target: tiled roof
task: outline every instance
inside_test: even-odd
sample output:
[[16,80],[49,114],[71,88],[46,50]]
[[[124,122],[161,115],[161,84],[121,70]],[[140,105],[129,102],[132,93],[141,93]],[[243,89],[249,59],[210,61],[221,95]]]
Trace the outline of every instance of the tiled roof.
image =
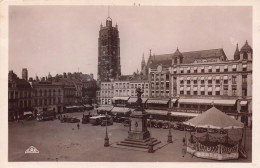
[[[181,53],[183,56],[183,64],[188,64],[192,63],[197,59],[207,58],[216,57],[224,56],[225,59],[226,57],[226,56],[223,50],[224,49],[212,49],[208,50],[195,51],[187,52],[181,52]],[[164,66],[168,67],[171,66],[172,62],[172,57],[174,53],[170,53],[172,54],[156,55],[152,56],[151,62],[152,61],[151,67],[154,68],[161,64]]]

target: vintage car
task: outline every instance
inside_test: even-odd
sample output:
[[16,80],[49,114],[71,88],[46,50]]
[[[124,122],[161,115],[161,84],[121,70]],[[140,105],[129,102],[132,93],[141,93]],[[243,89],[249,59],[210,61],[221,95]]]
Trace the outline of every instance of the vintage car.
[[90,117],[92,117],[92,115],[90,114],[83,114],[82,120],[82,124],[86,124],[89,123]]
[[67,122],[70,123],[75,123],[80,122],[80,119],[79,119],[75,117],[71,117],[67,119]]
[[106,117],[105,115],[97,115],[99,116],[94,116],[89,118],[89,123],[91,123],[93,125],[100,125],[103,119],[107,118]]
[[113,121],[112,117],[109,116],[109,117],[102,119],[101,124],[99,125],[104,126],[109,125],[107,126],[112,125],[113,125]]

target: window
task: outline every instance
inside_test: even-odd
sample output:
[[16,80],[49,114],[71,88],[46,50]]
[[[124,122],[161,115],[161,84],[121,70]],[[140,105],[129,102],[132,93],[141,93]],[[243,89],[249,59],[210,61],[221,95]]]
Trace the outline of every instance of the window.
[[212,72],[212,68],[210,68],[209,67],[208,72]]
[[197,80],[194,80],[193,83],[196,84],[197,84]]
[[228,87],[224,87],[223,94],[224,95],[228,95]]
[[204,73],[204,69],[205,68],[201,69],[201,73]]
[[187,95],[190,95],[190,91],[187,91]]
[[212,91],[208,91],[208,95],[212,95]]
[[169,81],[169,74],[166,74],[166,80]]
[[236,76],[232,76],[232,84],[236,84]]
[[201,91],[201,95],[205,95],[205,91]]
[[247,88],[242,88],[242,95],[243,97],[247,96]]
[[197,95],[197,91],[194,91],[193,94],[196,95]]
[[212,79],[209,79],[208,82],[208,84],[212,84]]
[[220,70],[219,66],[217,67],[216,68],[216,72],[220,72]]
[[190,80],[187,80],[187,84],[190,84]]
[[248,59],[248,54],[245,52],[244,51],[243,58],[244,59]]
[[247,71],[247,66],[248,65],[244,64],[241,66],[243,67],[242,71]]
[[220,82],[219,78],[216,78],[216,84],[220,84]]
[[183,95],[184,93],[184,91],[180,91],[180,94]]
[[228,79],[224,79],[224,84],[228,84]]
[[242,82],[243,84],[247,84],[247,75],[242,75]]
[[235,65],[232,66],[232,70],[234,73],[237,69],[237,66]]
[[201,84],[204,84],[205,82],[203,78],[201,81]]
[[232,96],[236,96],[236,90],[237,92],[236,88],[237,87],[232,87]]
[[180,82],[182,85],[184,83],[183,79],[181,79]]
[[194,73],[197,73],[197,67],[195,68],[194,66]]
[[190,69],[187,69],[187,73],[190,73]]
[[228,66],[225,66],[224,68],[224,72],[228,72]]
[[220,91],[216,91],[216,95],[220,95]]
[[183,73],[184,71],[182,67],[180,70],[180,73]]

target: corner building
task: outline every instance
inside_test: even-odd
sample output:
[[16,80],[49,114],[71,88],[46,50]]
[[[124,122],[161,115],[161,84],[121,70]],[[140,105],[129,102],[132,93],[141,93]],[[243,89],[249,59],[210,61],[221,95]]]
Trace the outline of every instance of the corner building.
[[167,104],[171,111],[194,112],[203,112],[213,106],[217,108],[250,126],[252,122],[252,62],[253,52],[247,41],[239,51],[238,46],[235,51],[233,60],[228,60],[223,50],[224,49],[216,49],[187,52],[181,52],[177,49],[174,54],[156,55],[152,56],[149,69],[149,81],[151,85],[149,96],[151,98],[157,103]]
[[109,16],[106,20],[106,26],[100,25],[100,28],[98,42],[98,74],[97,79],[99,83],[102,82],[107,82],[112,81],[120,76],[121,76],[120,54],[120,43],[118,27],[117,24],[114,28],[112,25],[112,20]]

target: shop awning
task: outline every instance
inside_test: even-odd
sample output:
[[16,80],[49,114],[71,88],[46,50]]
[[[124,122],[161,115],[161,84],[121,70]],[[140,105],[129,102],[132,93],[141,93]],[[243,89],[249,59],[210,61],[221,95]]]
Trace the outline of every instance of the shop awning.
[[130,108],[120,107],[114,107],[111,112],[114,113],[126,113],[131,111]]
[[224,100],[226,99],[223,100],[223,99],[219,100],[214,100],[214,104],[217,105],[230,106],[234,106],[237,100],[235,99],[227,100],[229,99]]
[[233,65],[232,67],[233,69],[237,67],[237,65]]
[[[128,103],[136,103],[137,99],[137,97],[131,97],[128,99]],[[149,99],[147,98],[140,98],[142,99],[142,103],[144,103]]]
[[208,80],[212,80],[212,79],[211,75],[209,78],[208,76]]
[[197,67],[192,68],[195,70],[197,70]]
[[185,116],[191,117],[195,117],[199,115],[198,113],[193,113],[179,112],[171,112],[171,116],[182,116],[187,117]]
[[169,98],[168,100],[154,99],[148,99],[147,103],[160,104],[167,104],[169,102]]
[[246,106],[248,102],[244,100],[243,100],[241,101],[240,102],[241,107],[242,106]]
[[130,98],[128,97],[113,97],[112,101],[113,100],[126,100],[126,101]]
[[173,98],[171,101],[172,103],[176,103],[176,102],[178,99],[177,98]]
[[190,91],[190,87],[188,87],[187,86],[186,91]]
[[197,77],[193,77],[193,80],[197,80]]
[[26,111],[28,112],[24,112],[24,115],[32,115],[34,114],[30,111]]
[[202,104],[209,105],[213,104],[213,100],[209,99],[179,99],[178,102],[182,104]]
[[187,80],[190,80],[190,77],[187,77]]
[[150,114],[164,115],[167,115],[168,113],[168,111],[162,110],[146,110],[147,113]]
[[219,80],[220,78],[220,76],[216,76],[216,80]]
[[204,77],[201,77],[200,80],[204,80]]
[[182,87],[180,87],[180,91],[183,91],[185,89]]
[[97,110],[100,111],[111,111],[113,107],[111,106],[100,106],[102,107],[98,107]]
[[92,106],[88,104],[84,104],[84,107],[91,108],[89,107],[93,107]]

